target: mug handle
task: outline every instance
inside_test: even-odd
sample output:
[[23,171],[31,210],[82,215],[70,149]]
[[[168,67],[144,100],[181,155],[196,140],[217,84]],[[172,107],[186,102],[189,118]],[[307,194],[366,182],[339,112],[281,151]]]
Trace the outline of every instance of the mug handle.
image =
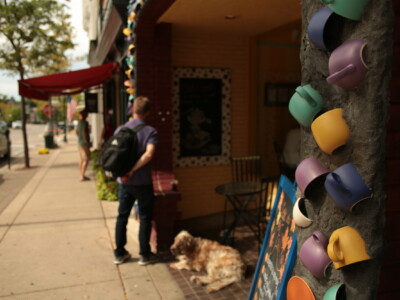
[[329,244],[327,250],[328,254],[332,261],[338,262],[343,260],[343,253],[338,248],[339,236],[337,235],[333,236],[331,236],[331,240]]
[[326,78],[327,82],[331,84],[336,82],[340,80],[344,77],[352,73],[356,70],[355,66],[352,64],[350,64],[346,66],[346,67],[339,71]]
[[302,86],[298,86],[296,89],[296,92],[304,99],[310,104],[310,106],[314,107],[318,104],[315,101],[307,92]]
[[327,4],[331,4],[335,1],[333,0],[320,0],[323,2],[321,3]]
[[313,239],[317,241],[318,243],[322,244],[323,247],[326,248],[327,242],[325,237],[322,233],[321,231],[317,231],[313,232]]

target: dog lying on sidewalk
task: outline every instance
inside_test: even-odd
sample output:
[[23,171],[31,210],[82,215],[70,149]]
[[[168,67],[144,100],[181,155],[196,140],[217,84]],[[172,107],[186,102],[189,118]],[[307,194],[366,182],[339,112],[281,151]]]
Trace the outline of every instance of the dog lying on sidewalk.
[[246,270],[246,266],[241,257],[239,252],[231,247],[222,245],[217,242],[205,239],[194,237],[186,231],[181,231],[175,238],[174,242],[170,249],[172,254],[178,258],[178,262],[170,264],[170,267],[178,270],[185,269],[193,271],[205,271],[208,275],[200,276],[191,275],[191,282],[201,285],[207,285],[206,290],[209,293],[216,291],[235,282],[239,282],[244,279],[244,275]]

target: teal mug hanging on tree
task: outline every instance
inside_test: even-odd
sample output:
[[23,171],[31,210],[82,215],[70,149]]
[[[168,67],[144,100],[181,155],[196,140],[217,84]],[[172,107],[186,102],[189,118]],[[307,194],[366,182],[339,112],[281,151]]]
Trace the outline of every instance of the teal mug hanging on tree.
[[329,8],[337,14],[342,16],[346,18],[358,21],[362,19],[361,18],[364,12],[364,9],[369,0],[321,0],[323,4],[328,4]]
[[298,86],[295,91],[289,102],[289,110],[293,117],[302,125],[306,127],[310,127],[314,118],[321,110],[324,105],[323,99],[319,93],[308,84],[303,86]]

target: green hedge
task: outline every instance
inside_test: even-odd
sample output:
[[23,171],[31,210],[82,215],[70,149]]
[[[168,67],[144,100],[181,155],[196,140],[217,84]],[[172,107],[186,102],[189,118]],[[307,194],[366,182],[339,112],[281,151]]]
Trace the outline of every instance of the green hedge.
[[94,173],[95,171],[96,177],[97,197],[99,200],[112,201],[118,201],[118,182],[115,180],[106,176],[103,169],[99,163],[100,151],[98,150],[93,150],[91,153],[92,163]]

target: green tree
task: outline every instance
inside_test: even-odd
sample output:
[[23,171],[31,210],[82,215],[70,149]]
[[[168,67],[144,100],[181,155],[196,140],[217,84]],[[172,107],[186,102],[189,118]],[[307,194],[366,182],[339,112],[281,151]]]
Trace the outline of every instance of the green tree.
[[[73,49],[74,45],[72,42],[73,29],[69,20],[70,16],[66,11],[66,4],[53,0],[1,0],[0,5],[0,69],[8,71],[12,74],[17,74],[22,81],[28,75],[38,74],[43,75],[63,71],[65,71],[70,64],[70,60],[66,55],[67,50]],[[27,137],[26,132],[25,107],[25,100],[23,96],[21,99],[22,115],[24,116],[22,129],[24,142],[25,166],[30,168]]]
[[16,101],[14,97],[10,97],[6,95],[2,94],[0,94],[0,103],[15,103]]
[[21,108],[17,107],[16,107],[11,110],[11,121],[20,120],[21,120],[22,116],[21,112]]
[[44,122],[47,122],[48,120],[48,118],[43,111],[44,110],[38,110],[37,113],[37,115],[39,119],[40,120]]

